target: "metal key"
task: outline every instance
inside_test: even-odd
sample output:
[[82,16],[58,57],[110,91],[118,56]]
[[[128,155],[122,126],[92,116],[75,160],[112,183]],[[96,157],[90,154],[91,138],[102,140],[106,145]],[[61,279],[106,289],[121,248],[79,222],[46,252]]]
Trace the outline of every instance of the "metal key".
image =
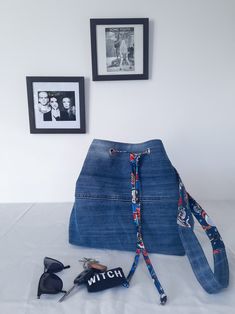
[[86,283],[86,282],[90,277],[91,276],[96,272],[95,270],[91,268],[87,268],[77,276],[74,280],[74,284],[62,297],[59,301],[60,302],[64,301],[65,298],[72,292],[75,287],[83,284]]

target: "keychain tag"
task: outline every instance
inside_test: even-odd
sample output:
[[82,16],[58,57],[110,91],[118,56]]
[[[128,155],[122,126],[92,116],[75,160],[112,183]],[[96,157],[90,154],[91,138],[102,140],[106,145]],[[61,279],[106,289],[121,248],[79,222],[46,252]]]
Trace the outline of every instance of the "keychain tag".
[[126,282],[126,278],[123,272],[122,268],[118,267],[118,268],[111,269],[104,272],[93,274],[87,281],[87,286],[88,292],[96,292],[104,290],[115,287],[116,286],[122,285]]

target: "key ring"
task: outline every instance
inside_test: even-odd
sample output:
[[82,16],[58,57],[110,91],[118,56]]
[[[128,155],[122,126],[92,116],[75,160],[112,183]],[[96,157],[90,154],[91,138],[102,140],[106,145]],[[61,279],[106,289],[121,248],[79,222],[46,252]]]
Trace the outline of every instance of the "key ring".
[[91,263],[99,263],[99,261],[93,258],[89,258],[83,257],[82,259],[78,259],[80,260],[78,261],[83,263],[83,268],[85,269],[89,268],[88,264]]

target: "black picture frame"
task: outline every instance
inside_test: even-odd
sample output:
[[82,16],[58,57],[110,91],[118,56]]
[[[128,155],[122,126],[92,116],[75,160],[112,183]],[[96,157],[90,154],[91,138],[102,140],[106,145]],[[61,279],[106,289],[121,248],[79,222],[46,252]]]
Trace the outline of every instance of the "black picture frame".
[[56,77],[26,76],[28,103],[30,134],[38,133],[86,133],[85,120],[85,100],[84,81],[84,77]]
[[126,80],[145,80],[149,78],[149,18],[115,18],[95,19],[91,18],[90,21],[91,47],[92,65],[92,75],[93,81]]

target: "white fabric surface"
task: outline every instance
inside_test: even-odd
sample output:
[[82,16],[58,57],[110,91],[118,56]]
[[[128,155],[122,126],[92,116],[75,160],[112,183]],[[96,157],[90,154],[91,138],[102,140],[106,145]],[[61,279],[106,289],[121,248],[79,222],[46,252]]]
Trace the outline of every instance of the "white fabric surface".
[[[78,273],[82,271],[82,265],[77,261],[83,257],[95,257],[110,268],[121,266],[126,276],[132,264],[135,253],[92,249],[73,246],[68,243],[68,222],[72,204],[65,203],[55,204],[0,204],[0,276],[1,280],[0,299],[0,314],[70,314],[89,313],[104,314],[121,313],[125,314],[154,313],[194,314],[203,313],[234,313],[235,309],[234,279],[235,275],[235,239],[234,235],[235,207],[235,202],[202,202],[201,204],[215,222],[226,244],[230,267],[230,287],[217,295],[209,295],[202,289],[196,279],[186,256],[181,257],[150,254],[150,257],[165,291],[168,296],[168,303],[164,306],[159,306],[159,296],[153,284],[142,258],[134,276],[132,279],[130,288],[119,287],[96,293],[88,293],[85,286],[79,287],[65,302],[57,303],[62,294],[50,295],[43,295],[39,301],[36,296],[38,281],[43,271],[43,258],[47,256],[58,259],[66,265],[70,263],[71,267],[57,274],[63,281],[65,290],[69,289]],[[196,225],[196,231],[210,261],[212,261],[212,254],[209,241],[200,227]]]

